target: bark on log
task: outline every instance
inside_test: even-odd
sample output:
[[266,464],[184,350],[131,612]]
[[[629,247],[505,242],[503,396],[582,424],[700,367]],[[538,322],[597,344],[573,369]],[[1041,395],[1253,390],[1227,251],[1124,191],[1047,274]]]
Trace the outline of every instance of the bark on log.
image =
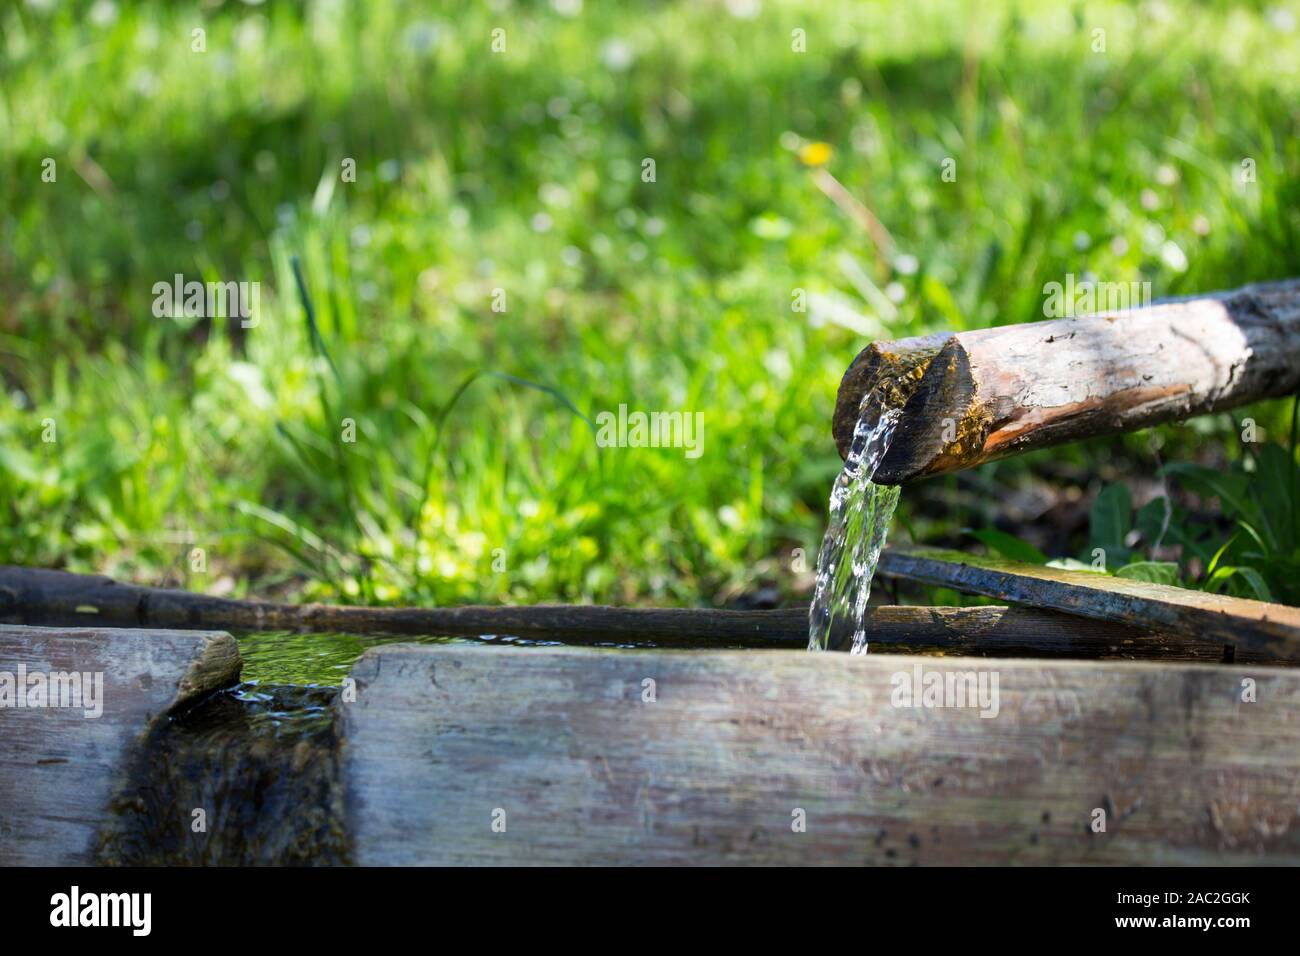
[[[0,625],[0,758],[0,865],[85,865],[93,860],[100,830],[112,822],[111,802],[126,782],[127,772],[156,722],[212,691],[236,682],[241,664],[235,640],[227,634],[197,632],[13,627]],[[50,673],[75,674],[101,675],[100,716],[89,716],[84,690],[80,707],[48,706],[53,683]],[[45,675],[46,706],[30,706],[33,690],[23,685],[24,708],[5,701],[5,676],[17,679],[21,667],[35,686],[35,674]]]
[[947,550],[922,548],[893,548],[883,551],[876,572],[881,575],[1059,611],[1099,620],[1124,623],[1242,648],[1268,659],[1300,659],[1300,608],[1127,579],[1101,573],[1060,569]]
[[[31,625],[190,628],[248,631],[271,630],[413,636],[463,636],[506,635],[544,641],[664,647],[805,647],[808,639],[807,607],[773,610],[659,609],[576,606],[470,607],[424,609],[298,605],[216,598],[181,590],[151,588],[119,583],[108,577],[29,568],[0,567],[0,622]],[[1223,646],[1210,640],[1028,608],[984,607],[965,608],[872,606],[863,621],[873,653],[928,652],[995,656],[1082,657],[1210,661],[1223,659]]]
[[[1289,670],[1159,664],[1003,661],[748,652],[627,654],[575,648],[537,650],[392,645],[368,651],[355,667],[356,701],[337,704],[346,812],[360,865],[451,864],[1193,864],[1300,863],[1300,674]],[[922,674],[956,672],[998,678],[997,716],[982,719],[979,708],[894,706],[919,666]],[[503,655],[529,655],[506,696],[499,691]],[[1241,702],[1245,678],[1255,681],[1257,703]],[[1099,810],[1105,813],[1105,832],[1093,832]]]
[[[875,474],[877,483],[896,484],[1074,440],[1123,432],[1217,411],[1300,390],[1300,280],[1287,280],[1109,313],[954,333],[930,361],[908,401],[891,445]],[[870,349],[861,353],[844,377],[837,400],[832,430],[842,457],[846,454],[871,364]],[[914,354],[914,340],[873,345],[881,354]]]

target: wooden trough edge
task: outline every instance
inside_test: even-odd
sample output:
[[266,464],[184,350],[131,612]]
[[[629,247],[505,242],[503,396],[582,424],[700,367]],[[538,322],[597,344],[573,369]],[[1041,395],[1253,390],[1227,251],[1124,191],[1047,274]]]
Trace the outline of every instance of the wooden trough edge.
[[1146,627],[1235,646],[1269,658],[1294,660],[1300,657],[1300,608],[1209,593],[1093,572],[1068,570],[940,549],[917,547],[892,547],[882,552],[877,571],[882,576],[957,589],[961,591],[1106,621]]
[[[671,647],[804,647],[808,639],[807,607],[772,610],[672,609],[550,605],[507,607],[397,608],[285,604],[211,597],[186,591],[122,584],[108,577],[20,567],[0,567],[0,621],[28,625],[223,629],[239,631],[286,630],[405,636],[460,636],[509,635],[533,640]],[[998,656],[1092,656],[1214,661],[1225,659],[1221,642],[1197,634],[1160,630],[1033,608],[983,607],[965,608],[875,606],[868,608],[863,625],[874,653],[923,649],[946,653]]]
[[193,705],[206,695],[237,682],[241,664],[237,644],[229,634],[187,630],[16,627],[0,624],[0,734],[6,743],[0,749],[0,865],[78,865],[93,862],[98,835],[112,821],[111,803],[127,782],[127,774],[152,731],[171,714]]
[[[1289,670],[1159,663],[987,660],[743,652],[624,654],[594,649],[392,645],[368,650],[355,667],[356,700],[337,704],[347,819],[360,865],[1092,864],[1169,865],[1300,863],[1300,674]],[[530,656],[504,697],[498,689],[502,655]],[[964,706],[942,691],[926,704],[933,678],[970,689]]]

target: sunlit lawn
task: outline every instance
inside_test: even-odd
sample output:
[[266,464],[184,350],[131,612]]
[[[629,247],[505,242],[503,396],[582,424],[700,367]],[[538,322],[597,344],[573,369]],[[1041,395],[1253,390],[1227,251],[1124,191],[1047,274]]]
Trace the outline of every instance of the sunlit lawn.
[[[98,571],[149,583],[384,602],[580,600],[719,603],[769,581],[788,592],[806,581],[838,460],[828,428],[838,376],[868,339],[1041,318],[1043,285],[1071,273],[1120,282],[1149,279],[1157,295],[1184,294],[1300,274],[1300,42],[1295,4],[709,3],[449,3],[115,4],[9,3],[0,26],[0,561]],[[982,469],[974,506],[924,507],[959,486],[953,478],[905,490],[901,512],[918,535],[944,535],[987,522],[1003,491],[1027,479],[1039,458]],[[597,447],[594,418],[619,407],[704,413],[703,450]],[[186,279],[261,283],[258,324],[154,314],[154,283]],[[1051,456],[1110,479],[1155,470],[1145,435]],[[1233,422],[1164,428],[1164,459],[1239,457]],[[816,183],[824,167],[881,221],[894,246],[887,251]],[[1289,420],[1280,403],[1249,411],[1279,440]],[[300,259],[320,338],[311,335],[290,264]]]

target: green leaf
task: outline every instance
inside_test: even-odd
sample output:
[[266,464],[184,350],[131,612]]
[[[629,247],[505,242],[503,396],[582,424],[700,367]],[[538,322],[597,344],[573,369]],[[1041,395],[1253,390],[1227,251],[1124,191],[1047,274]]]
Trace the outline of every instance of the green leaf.
[[1256,504],[1258,515],[1276,549],[1287,553],[1297,545],[1297,532],[1295,518],[1292,512],[1292,485],[1297,467],[1287,450],[1275,443],[1267,443],[1260,448],[1256,456],[1256,470],[1250,481],[1251,496]]
[[1271,592],[1263,578],[1254,568],[1243,566],[1224,566],[1219,568],[1207,579],[1204,590],[1218,592],[1222,586],[1234,577],[1240,577],[1245,581],[1257,599],[1272,602]]
[[1098,495],[1092,506],[1090,518],[1090,548],[1095,549],[1100,548],[1105,551],[1108,566],[1123,562],[1130,552],[1125,545],[1125,539],[1132,526],[1132,505],[1129,490],[1125,484],[1115,484],[1106,487]]
[[7,472],[22,482],[35,485],[40,483],[41,475],[35,458],[25,450],[0,444],[0,473]]
[[1207,579],[1212,577],[1220,561],[1225,553],[1237,538],[1238,534],[1233,534],[1216,552],[1206,568]]
[[1137,561],[1123,566],[1115,572],[1114,576],[1153,583],[1177,586],[1182,586],[1178,564],[1173,562]]
[[[1170,531],[1176,524],[1178,517],[1178,509],[1167,497],[1162,496],[1152,500],[1137,511],[1135,519],[1135,527],[1140,531],[1147,546],[1154,547],[1160,544],[1165,544],[1170,536]],[[1168,521],[1166,524],[1166,508],[1169,508]]]
[[1047,557],[1032,545],[1012,535],[993,529],[985,529],[979,530],[965,529],[966,533],[972,536],[1003,557],[1013,560],[1041,565],[1047,563]]
[[1045,563],[1047,567],[1069,570],[1085,571],[1102,574],[1109,573],[1103,568],[1099,568],[1091,564],[1072,558],[1064,557],[1051,560]]
[[1183,547],[1184,557],[1198,556],[1203,563],[1211,560],[1212,548],[1198,540],[1204,531],[1188,524],[1186,510],[1174,502],[1170,503],[1171,513],[1167,526],[1165,522],[1165,508],[1169,498],[1161,497],[1153,500],[1137,511],[1135,523],[1148,547],[1154,547],[1158,542],[1165,546],[1177,545]]
[[1162,473],[1174,476],[1182,486],[1205,498],[1218,497],[1225,511],[1231,516],[1253,517],[1255,509],[1250,505],[1247,494],[1248,476],[1241,472],[1226,473],[1215,469],[1188,463],[1172,463],[1162,468]]
[[958,329],[963,329],[967,326],[965,319],[949,288],[941,281],[932,275],[926,275],[922,283],[922,297],[942,315],[948,325]]

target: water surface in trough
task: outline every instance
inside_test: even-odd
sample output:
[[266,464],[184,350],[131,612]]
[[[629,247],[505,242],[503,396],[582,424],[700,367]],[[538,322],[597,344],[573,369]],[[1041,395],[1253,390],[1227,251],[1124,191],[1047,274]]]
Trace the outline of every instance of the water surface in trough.
[[889,446],[902,411],[892,379],[883,379],[864,394],[848,454],[830,495],[828,525],[818,557],[814,597],[810,608],[809,650],[839,649],[848,644],[852,653],[861,654],[867,652],[867,640],[862,624],[870,593],[871,583],[899,497],[898,486],[878,485],[871,480]]
[[[419,636],[384,636],[309,632],[269,631],[236,633],[243,664],[241,678],[248,685],[320,685],[337,687],[347,675],[356,661],[368,648],[392,643],[439,644],[482,644],[521,647],[578,646],[628,650],[673,647],[699,648],[707,644],[696,637],[595,641],[587,639],[567,640],[545,640],[504,635],[484,635],[477,637]],[[721,639],[706,645],[715,650],[753,646],[733,640]]]

